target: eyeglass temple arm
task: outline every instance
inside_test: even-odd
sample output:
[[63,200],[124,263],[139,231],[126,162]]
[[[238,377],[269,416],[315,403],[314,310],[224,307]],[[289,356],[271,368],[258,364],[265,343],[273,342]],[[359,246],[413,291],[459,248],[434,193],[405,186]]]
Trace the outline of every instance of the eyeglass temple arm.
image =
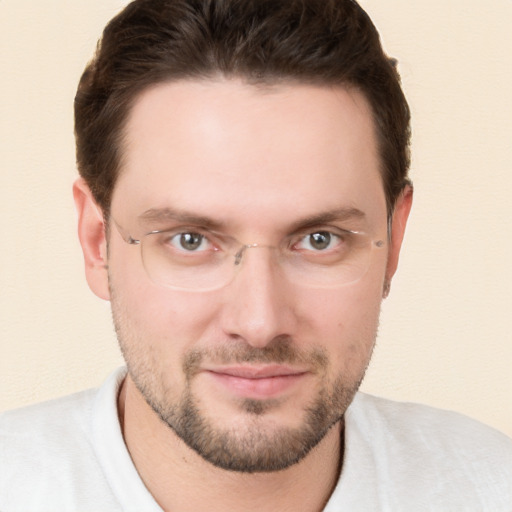
[[141,243],[140,239],[135,239],[130,235],[125,232],[125,231],[118,223],[114,218],[113,221],[117,229],[123,240],[127,243],[131,245],[138,245]]

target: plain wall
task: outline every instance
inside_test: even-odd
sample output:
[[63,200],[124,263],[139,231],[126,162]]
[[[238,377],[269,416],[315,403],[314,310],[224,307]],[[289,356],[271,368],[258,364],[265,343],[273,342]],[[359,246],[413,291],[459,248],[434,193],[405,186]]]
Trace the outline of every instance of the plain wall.
[[[512,0],[366,0],[361,2],[379,28],[386,51],[397,59],[413,115],[413,161],[411,175],[415,185],[415,201],[399,270],[389,298],[385,301],[375,356],[362,389],[398,400],[418,401],[463,412],[512,435],[512,256],[512,93]],[[0,411],[97,385],[121,362],[107,304],[93,296],[85,282],[70,186],[76,176],[72,127],[72,103],[78,79],[95,46],[104,25],[126,2],[115,0],[0,0],[0,194],[0,316]]]

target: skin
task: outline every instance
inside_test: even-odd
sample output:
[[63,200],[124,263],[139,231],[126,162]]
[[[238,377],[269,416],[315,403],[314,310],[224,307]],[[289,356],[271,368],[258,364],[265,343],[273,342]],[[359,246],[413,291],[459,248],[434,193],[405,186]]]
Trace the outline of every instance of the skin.
[[[338,288],[315,288],[286,278],[276,268],[268,250],[249,249],[235,278],[221,289],[199,292],[168,289],[150,281],[142,265],[140,247],[127,244],[112,225],[108,247],[102,218],[84,181],[76,181],[74,192],[79,215],[79,229],[89,285],[98,296],[111,302],[119,341],[129,369],[119,397],[119,412],[127,447],[146,486],[164,510],[321,510],[333,491],[341,466],[342,416],[363,377],[374,347],[383,290],[394,274],[413,192],[405,188],[393,213],[391,238],[387,239],[387,215],[371,114],[364,96],[353,90],[292,84],[258,88],[232,79],[196,82],[184,81],[160,85],[144,92],[135,103],[127,125],[123,167],[112,197],[112,217],[135,238],[149,229],[162,229],[162,221],[141,221],[141,214],[151,209],[176,208],[215,220],[222,232],[246,243],[277,245],[304,219],[341,208],[361,210],[365,217],[351,220],[352,226],[387,242],[383,250],[376,251],[369,270],[356,282]],[[175,433],[186,395],[192,400],[200,418],[208,425],[207,434],[225,435],[234,451],[230,459],[261,454],[266,461],[286,441],[305,428],[309,407],[324,403],[327,411],[320,424],[323,430],[314,447],[276,471],[228,471],[189,446]],[[284,371],[274,363],[282,353],[287,371],[294,372],[293,382],[271,392],[270,378],[255,386],[255,378],[232,379],[218,374],[235,367],[252,373]],[[341,224],[335,218],[327,226]]]

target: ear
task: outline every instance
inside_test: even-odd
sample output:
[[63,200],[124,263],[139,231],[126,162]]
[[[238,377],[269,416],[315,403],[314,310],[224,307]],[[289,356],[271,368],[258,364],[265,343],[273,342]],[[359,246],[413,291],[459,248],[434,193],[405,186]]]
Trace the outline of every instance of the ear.
[[401,193],[396,202],[391,220],[390,233],[390,246],[386,270],[386,274],[383,293],[384,297],[388,296],[391,280],[395,273],[398,265],[400,251],[409,214],[412,206],[413,194],[413,186],[407,185]]
[[96,203],[89,188],[84,179],[80,178],[73,184],[73,194],[78,216],[78,234],[84,257],[86,279],[91,290],[99,297],[105,300],[109,300],[110,296],[108,283],[107,260],[107,245],[105,225],[101,209]]

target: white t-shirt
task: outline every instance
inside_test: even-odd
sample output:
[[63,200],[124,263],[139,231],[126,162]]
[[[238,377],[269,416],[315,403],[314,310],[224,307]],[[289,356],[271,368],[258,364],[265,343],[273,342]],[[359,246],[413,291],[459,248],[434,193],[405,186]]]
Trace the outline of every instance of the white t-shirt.
[[[512,512],[512,441],[500,433],[458,414],[414,404],[398,403],[358,393],[345,416],[345,450],[341,476],[324,512],[392,511],[397,512],[445,511]],[[161,510],[141,481],[124,443],[117,415],[116,398],[126,370],[121,369],[112,374],[100,390],[91,390],[0,415],[0,512],[112,512],[117,511],[156,512]]]

